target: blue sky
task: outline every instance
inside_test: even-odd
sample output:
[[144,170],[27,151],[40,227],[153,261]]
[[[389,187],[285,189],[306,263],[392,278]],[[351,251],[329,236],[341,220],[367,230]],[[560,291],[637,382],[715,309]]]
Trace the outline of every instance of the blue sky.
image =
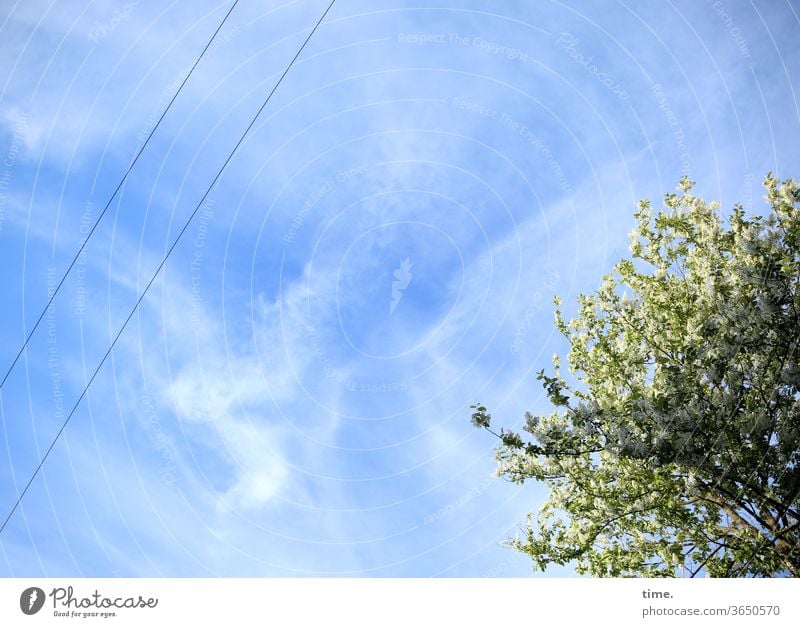
[[[469,426],[469,404],[480,400],[504,426],[519,427],[524,410],[547,410],[535,373],[566,348],[552,326],[552,296],[559,293],[570,312],[578,293],[591,291],[626,248],[637,199],[660,199],[687,172],[703,197],[760,209],[764,173],[798,177],[800,41],[796,37],[800,8],[793,2],[587,2],[495,3],[338,0],[208,199],[98,377],[0,540],[0,576],[528,576],[529,560],[501,546],[546,495],[537,484],[516,486],[493,476],[493,439]],[[0,249],[4,303],[0,311],[0,364],[9,364],[56,282],[151,127],[227,9],[230,2],[26,2],[5,2],[0,19]],[[82,256],[0,396],[0,511],[4,517],[170,243],[327,2],[252,2],[242,1],[187,84]]]

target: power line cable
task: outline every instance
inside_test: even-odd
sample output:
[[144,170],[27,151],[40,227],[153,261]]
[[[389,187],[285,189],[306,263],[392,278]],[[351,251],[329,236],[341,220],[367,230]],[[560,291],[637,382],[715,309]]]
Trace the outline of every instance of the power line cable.
[[172,243],[108,348],[56,435],[0,528],[1,535],[63,432],[100,370],[154,282],[211,191],[263,111],[287,74],[337,0],[332,0],[280,77],[258,110],[215,176],[195,208]]
[[102,210],[49,298],[8,369],[0,382],[1,390],[26,349],[31,339],[60,290],[66,279],[82,253],[106,213],[151,139],[187,82],[240,0],[235,0],[198,57],[140,148]]

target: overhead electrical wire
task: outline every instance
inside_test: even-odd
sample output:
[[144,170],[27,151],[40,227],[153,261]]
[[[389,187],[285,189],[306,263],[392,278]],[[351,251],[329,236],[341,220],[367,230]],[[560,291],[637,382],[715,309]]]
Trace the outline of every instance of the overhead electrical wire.
[[77,261],[80,257],[95,231],[153,136],[185,85],[240,0],[235,0],[223,18],[182,82],[144,141],[89,231],[80,246],[46,303],[13,360],[0,381],[0,389],[2,389],[24,352],[33,336]]
[[281,75],[227,157],[193,211],[186,221],[159,264],[102,358],[84,387],[81,393],[24,488],[20,493],[14,505],[0,527],[1,535],[36,477],[83,399],[87,393],[89,388],[112,351],[122,334],[164,266],[213,188],[276,91],[326,16],[334,5],[336,0],[332,0]]

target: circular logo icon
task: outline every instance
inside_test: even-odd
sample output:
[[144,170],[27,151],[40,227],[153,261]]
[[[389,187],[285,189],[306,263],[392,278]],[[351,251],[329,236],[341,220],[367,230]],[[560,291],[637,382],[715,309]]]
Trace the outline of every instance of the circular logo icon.
[[35,587],[30,587],[23,591],[20,597],[20,608],[23,613],[27,615],[32,615],[40,611],[44,604],[45,600],[45,593],[41,588]]

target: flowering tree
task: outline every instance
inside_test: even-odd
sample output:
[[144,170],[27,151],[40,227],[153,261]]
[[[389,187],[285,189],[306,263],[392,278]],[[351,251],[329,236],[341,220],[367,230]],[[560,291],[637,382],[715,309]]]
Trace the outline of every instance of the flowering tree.
[[553,374],[538,373],[554,411],[546,416],[525,415],[526,439],[513,431],[491,431],[491,415],[485,406],[473,405],[472,423],[499,436],[498,473],[519,484],[530,478],[547,483],[551,494],[537,515],[530,514],[526,530],[509,544],[531,556],[537,569],[574,562],[578,572],[598,576],[800,576],[800,302],[797,289],[800,278],[800,186],[792,180],[781,183],[769,174],[765,181],[770,212],[766,217],[747,217],[739,205],[723,220],[715,203],[708,204],[691,193],[693,183],[684,177],[678,194],[666,194],[664,209],[654,213],[648,201],[642,201],[636,214],[638,225],[631,235],[631,258],[620,261],[595,294],[579,296],[579,315],[566,324],[556,299],[556,325],[570,343],[569,364],[575,385],[565,380],[555,357]]

